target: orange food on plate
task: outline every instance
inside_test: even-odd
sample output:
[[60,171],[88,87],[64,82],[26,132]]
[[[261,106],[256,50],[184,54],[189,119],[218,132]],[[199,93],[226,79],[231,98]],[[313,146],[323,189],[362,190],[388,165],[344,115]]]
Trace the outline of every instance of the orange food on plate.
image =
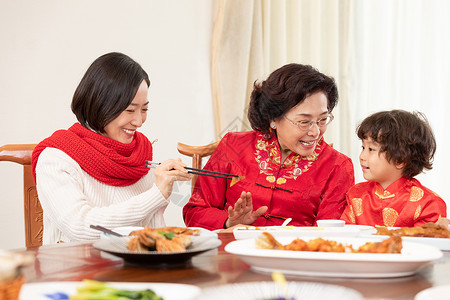
[[256,240],[256,248],[259,249],[284,250],[297,251],[329,252],[365,253],[401,253],[402,245],[402,241],[400,237],[391,237],[380,242],[369,242],[361,246],[357,249],[353,249],[353,245],[347,245],[330,240],[326,240],[322,238],[318,238],[305,241],[299,238],[295,239],[289,244],[283,245],[278,241],[269,233],[263,232]]
[[445,227],[438,225],[434,223],[428,223],[418,227],[403,227],[396,229],[389,229],[386,227],[377,227],[377,235],[399,236],[412,237],[419,237],[442,238],[450,238],[450,231]]
[[129,250],[134,252],[151,251],[155,251],[163,253],[178,252],[186,251],[187,248],[192,245],[192,235],[199,235],[199,230],[179,227],[171,227],[157,228],[153,229],[147,226],[144,229],[131,232],[129,236],[134,236],[126,243]]

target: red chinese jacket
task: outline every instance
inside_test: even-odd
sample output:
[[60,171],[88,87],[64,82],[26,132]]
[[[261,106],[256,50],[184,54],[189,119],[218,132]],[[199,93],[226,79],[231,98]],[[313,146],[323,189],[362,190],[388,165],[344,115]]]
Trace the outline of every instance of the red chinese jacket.
[[268,139],[259,131],[227,133],[203,169],[245,176],[245,178],[230,187],[231,180],[204,176],[199,176],[192,195],[189,201],[183,209],[183,215],[186,225],[201,227],[212,230],[222,228],[228,217],[227,207],[233,206],[239,198],[242,191],[251,192],[254,210],[262,206],[269,206],[266,214],[258,218],[252,225],[257,226],[281,225],[285,218],[292,218],[290,225],[305,226],[313,226],[317,219],[339,219],[343,212],[346,204],[345,199],[345,194],[354,183],[354,171],[351,159],[332,148],[322,139],[318,144],[312,155],[304,157],[292,152],[281,164],[281,153],[278,141],[274,133]]
[[349,224],[395,227],[409,227],[420,226],[426,223],[431,222],[435,223],[439,217],[446,217],[446,203],[436,194],[424,186],[417,179],[408,179],[403,177],[389,185],[385,191],[379,183],[371,181],[360,183],[351,188],[346,196],[347,206],[341,219],[345,220]]

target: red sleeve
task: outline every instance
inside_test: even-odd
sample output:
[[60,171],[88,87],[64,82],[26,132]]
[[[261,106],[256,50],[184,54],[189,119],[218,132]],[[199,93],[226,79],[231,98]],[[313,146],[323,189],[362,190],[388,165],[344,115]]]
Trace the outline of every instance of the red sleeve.
[[447,209],[446,204],[443,199],[431,192],[427,196],[427,198],[422,200],[423,204],[422,204],[422,209],[420,215],[414,223],[415,227],[423,225],[430,222],[435,223],[441,217],[447,217]]
[[353,186],[355,182],[353,165],[351,159],[347,158],[339,167],[333,169],[332,173],[328,179],[324,195],[323,193],[316,220],[327,219],[340,219],[347,204],[346,201],[346,194],[349,188]]
[[[183,216],[186,226],[191,227],[201,227],[211,230],[222,229],[228,217],[228,212],[224,209],[226,201],[225,196],[228,183],[226,179],[204,176],[198,176],[192,195],[189,201],[183,208]],[[231,166],[227,156],[228,135],[225,135],[203,169],[208,170],[212,170],[226,173],[230,173]]]
[[348,224],[355,224],[355,217],[354,217],[352,208],[349,196],[349,194],[347,191],[346,198],[346,203],[344,211],[341,216],[340,219],[345,221],[347,225]]

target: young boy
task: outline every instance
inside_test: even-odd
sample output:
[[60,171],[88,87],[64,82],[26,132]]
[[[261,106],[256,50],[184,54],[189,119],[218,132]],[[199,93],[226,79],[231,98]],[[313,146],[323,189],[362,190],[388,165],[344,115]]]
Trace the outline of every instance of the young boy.
[[425,169],[432,169],[432,161],[436,148],[435,138],[430,126],[422,113],[411,113],[401,110],[393,110],[375,113],[365,119],[357,128],[357,135],[362,141],[362,148],[360,159],[363,175],[367,182],[360,183],[350,188],[346,196],[347,206],[341,218],[350,224],[375,225],[393,227],[407,227],[420,226],[429,222],[437,222],[440,217],[446,217],[446,204],[439,196],[421,184],[414,176],[419,174]]

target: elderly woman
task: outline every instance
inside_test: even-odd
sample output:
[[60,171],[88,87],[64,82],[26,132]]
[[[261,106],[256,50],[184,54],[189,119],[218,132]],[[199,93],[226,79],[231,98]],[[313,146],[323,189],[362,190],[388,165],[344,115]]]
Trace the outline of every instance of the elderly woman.
[[36,146],[32,158],[32,166],[37,186],[37,191],[43,210],[44,223],[43,244],[57,243],[56,242],[99,238],[99,232],[89,228],[90,224],[96,224],[111,228],[122,226],[144,226],[159,227],[165,225],[163,214],[168,204],[174,180],[191,180],[180,160],[168,160],[150,171],[145,166],[145,160],[152,160],[152,144],[143,134],[137,131],[147,119],[149,78],[147,74],[137,62],[122,53],[108,53],[96,59],[87,70],[74,94],[72,102],[72,110],[79,121],[66,130],[59,130]]
[[345,194],[354,183],[354,172],[351,159],[335,150],[325,142],[323,135],[333,118],[332,111],[338,100],[338,91],[334,80],[308,65],[288,64],[275,71],[264,82],[255,83],[248,111],[248,117],[253,131],[226,134],[204,168],[246,177],[232,186],[229,180],[203,176],[199,177],[190,200],[183,210],[186,226],[197,226],[209,229],[220,229],[242,224],[261,226],[280,225],[286,218],[292,218],[291,225],[304,226],[313,226],[318,219],[339,219],[346,205]]

